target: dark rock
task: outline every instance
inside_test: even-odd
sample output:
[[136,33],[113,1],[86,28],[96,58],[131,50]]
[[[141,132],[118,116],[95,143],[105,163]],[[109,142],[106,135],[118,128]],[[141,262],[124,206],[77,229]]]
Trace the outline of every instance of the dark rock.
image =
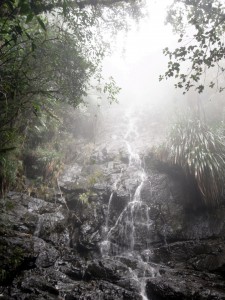
[[66,291],[66,294],[65,299],[68,300],[90,300],[94,299],[105,300],[142,300],[142,298],[139,294],[132,292],[128,291],[127,289],[123,288],[111,283],[101,280],[97,281],[83,282],[81,282],[74,284],[70,291]]
[[69,246],[70,242],[69,235],[68,223],[69,215],[67,211],[59,208],[60,209],[51,213],[47,213],[40,215],[39,214],[39,219],[37,223],[34,235],[39,237],[48,242],[50,242],[54,244],[55,245],[65,246]]
[[74,165],[65,166],[66,172],[60,176],[58,181],[61,188],[65,188],[63,189],[68,190],[67,188],[67,184],[72,183],[76,183],[79,178],[81,172],[82,166],[76,163],[72,164]]
[[[202,210],[196,206],[190,207],[190,195],[184,187],[182,181],[177,172],[159,171],[155,168],[148,169],[148,173],[140,191],[141,202],[130,204],[137,188],[140,184],[140,174],[136,167],[128,164],[128,154],[123,147],[119,153],[118,148],[110,150],[108,146],[100,147],[87,157],[82,156],[79,160],[80,165],[76,164],[68,169],[68,174],[61,177],[60,185],[64,194],[62,200],[50,201],[43,200],[16,193],[10,193],[1,204],[0,269],[7,273],[7,278],[1,279],[3,299],[41,299],[118,300],[142,300],[146,284],[147,297],[152,300],[173,299],[220,300],[225,298],[224,278],[225,274],[225,248],[224,244],[225,234],[225,206],[208,210]],[[87,203],[78,200],[83,193],[88,195]],[[81,162],[85,158],[85,167]]]
[[193,299],[216,299],[220,300],[225,299],[225,294],[224,283],[223,279],[217,276],[206,273],[202,274],[196,271],[191,271],[180,269],[179,271],[165,270],[161,276],[153,278],[148,279],[146,288],[149,299],[157,300],[170,299],[182,299],[186,300]]
[[174,267],[191,268],[200,271],[207,271],[219,273],[223,273],[224,268],[225,264],[225,249],[224,240],[202,240],[204,241],[196,240],[185,241],[173,243],[157,248],[153,248],[153,251],[151,255],[151,261],[158,263],[162,263],[162,262],[166,265],[171,265],[171,263]]
[[29,269],[34,267],[35,265],[36,256],[33,250],[33,239],[31,235],[29,235],[17,232],[5,230],[3,234],[0,238],[0,271],[1,269],[0,278],[0,284],[6,284],[12,281],[15,275],[22,269]]
[[39,267],[44,268],[52,266],[56,261],[59,256],[59,253],[51,244],[47,243],[41,239],[39,238],[35,238],[34,241],[34,251],[36,258],[37,256],[36,262],[36,266]]
[[87,278],[104,279],[111,282],[115,282],[119,280],[119,279],[127,276],[127,275],[131,276],[130,273],[129,268],[121,262],[113,259],[107,258],[109,259],[100,260],[96,260],[89,263],[86,270],[85,277]]

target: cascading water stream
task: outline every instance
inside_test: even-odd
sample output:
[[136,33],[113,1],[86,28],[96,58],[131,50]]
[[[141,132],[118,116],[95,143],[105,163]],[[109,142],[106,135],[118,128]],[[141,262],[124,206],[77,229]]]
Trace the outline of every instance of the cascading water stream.
[[127,131],[124,135],[123,141],[126,147],[129,157],[128,166],[126,172],[136,175],[135,181],[136,185],[135,191],[130,191],[130,200],[124,208],[111,228],[109,226],[110,210],[111,210],[114,193],[116,193],[118,184],[121,179],[122,173],[118,180],[114,184],[112,192],[109,198],[105,229],[106,236],[101,245],[102,254],[103,256],[120,257],[119,256],[131,257],[137,261],[139,266],[139,270],[142,270],[142,274],[138,274],[134,269],[131,272],[133,280],[136,281],[139,287],[139,293],[143,300],[147,300],[148,299],[145,292],[146,280],[146,271],[153,276],[154,271],[152,267],[150,267],[148,263],[144,261],[138,251],[139,247],[140,233],[144,231],[145,233],[148,232],[151,225],[151,221],[149,217],[149,206],[142,201],[141,194],[144,184],[148,179],[144,169],[142,161],[139,155],[135,150],[139,137],[136,124],[137,120],[134,116],[133,118],[132,113],[126,115],[126,122],[128,125]]
[[110,196],[108,206],[107,212],[106,221],[105,231],[108,232],[109,228],[109,224],[110,210],[113,197],[114,193],[114,191],[113,191]]

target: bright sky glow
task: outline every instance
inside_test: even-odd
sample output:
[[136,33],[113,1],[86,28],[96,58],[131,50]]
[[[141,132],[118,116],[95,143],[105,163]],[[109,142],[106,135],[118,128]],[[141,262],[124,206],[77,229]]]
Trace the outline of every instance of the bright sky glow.
[[122,89],[119,99],[121,101],[127,100],[132,101],[149,101],[149,97],[153,101],[163,97],[167,94],[166,87],[170,86],[174,90],[172,81],[168,86],[168,82],[159,83],[159,75],[164,73],[166,69],[167,61],[162,52],[163,48],[174,45],[178,38],[173,34],[170,26],[165,24],[166,13],[168,5],[171,3],[171,0],[148,0],[148,4],[147,8],[148,12],[148,17],[140,21],[139,25],[133,23],[131,30],[126,34],[122,33],[118,34],[115,50],[111,56],[104,61],[104,72],[106,77],[112,75],[118,84]]
[[176,40],[172,33],[171,27],[164,25],[166,16],[167,7],[171,1],[166,0],[161,0],[159,1],[149,1],[147,8],[148,12],[148,16],[141,21],[139,25],[135,24],[132,25],[132,29],[127,33],[126,37],[124,33],[118,35],[117,44],[117,49],[113,55],[110,59],[117,59],[122,58],[121,53],[125,47],[125,55],[123,59],[130,61],[135,60],[145,55],[148,55],[157,51],[162,53],[162,49],[170,44]]

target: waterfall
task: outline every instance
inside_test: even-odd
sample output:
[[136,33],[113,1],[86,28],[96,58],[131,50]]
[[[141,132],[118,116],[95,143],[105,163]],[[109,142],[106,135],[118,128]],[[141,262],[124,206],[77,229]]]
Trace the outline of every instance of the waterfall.
[[[142,274],[138,274],[138,272],[132,269],[132,279],[138,283],[140,295],[143,300],[147,300],[148,299],[145,292],[146,278],[146,272],[152,276],[155,274],[155,270],[149,266],[148,262],[144,261],[139,253],[140,247],[139,243],[140,235],[144,231],[147,235],[151,225],[151,221],[149,217],[149,211],[150,209],[148,205],[142,201],[141,193],[144,185],[148,180],[147,175],[144,169],[142,160],[137,150],[137,144],[139,136],[137,125],[137,116],[130,110],[125,117],[125,121],[127,125],[127,129],[123,137],[123,141],[129,158],[128,164],[126,172],[129,174],[135,174],[135,181],[136,187],[135,191],[130,191],[130,200],[119,215],[114,224],[110,229],[109,222],[114,194],[116,194],[117,188],[121,179],[122,173],[121,174],[114,184],[112,190],[108,203],[108,207],[106,219],[105,232],[105,238],[101,245],[101,251],[103,256],[108,256],[113,257],[116,259],[122,256],[126,257],[130,257],[136,261],[139,267],[138,270],[142,270]],[[148,252],[148,243],[146,243],[146,249]]]

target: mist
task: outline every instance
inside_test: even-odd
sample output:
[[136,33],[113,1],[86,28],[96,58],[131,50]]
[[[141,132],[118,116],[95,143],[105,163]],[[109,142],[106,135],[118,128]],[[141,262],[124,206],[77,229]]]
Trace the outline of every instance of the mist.
[[[105,59],[103,63],[103,71],[106,76],[111,74],[122,89],[118,98],[121,103],[125,102],[140,103],[148,102],[146,103],[158,102],[158,99],[163,98],[168,94],[168,90],[173,87],[165,82],[159,84],[159,75],[166,71],[167,61],[162,52],[163,48],[175,44],[176,38],[172,32],[172,29],[165,25],[167,3],[163,2],[160,4],[155,4],[148,7],[148,15],[137,24],[133,23],[130,30],[126,33],[120,33],[116,40],[116,44],[113,52],[111,56]],[[171,90],[169,94],[173,93]]]
[[[103,77],[107,78],[111,76],[115,79],[116,85],[121,88],[117,97],[118,103],[107,104],[107,101],[103,100],[98,111],[101,120],[98,125],[101,137],[102,132],[107,132],[107,128],[106,123],[110,120],[119,122],[124,114],[130,109],[141,111],[144,116],[142,116],[143,123],[139,125],[142,131],[146,133],[145,145],[150,147],[162,143],[165,139],[172,125],[182,116],[188,116],[192,117],[201,114],[210,122],[212,120],[223,121],[224,117],[223,109],[218,108],[223,104],[223,98],[218,91],[208,89],[201,94],[193,89],[186,93],[182,90],[174,87],[176,82],[174,78],[166,80],[159,81],[159,76],[164,74],[167,69],[169,58],[163,54],[163,49],[167,47],[173,49],[179,46],[178,39],[178,34],[174,33],[171,25],[166,23],[167,10],[172,1],[156,1],[148,3],[146,7],[146,16],[137,23],[130,19],[130,29],[126,32],[119,32],[115,37],[111,44],[111,55],[107,56],[103,61]],[[192,32],[191,28],[189,34],[191,35]],[[112,129],[112,123],[109,127]]]
[[119,32],[112,43],[111,55],[107,56],[103,61],[103,77],[106,78],[112,76],[116,83],[121,89],[117,97],[117,103],[108,104],[105,100],[101,102],[97,114],[99,119],[98,128],[99,138],[104,133],[104,138],[111,136],[115,136],[115,132],[112,133],[112,128],[116,126],[117,135],[121,130],[123,117],[128,111],[133,110],[142,115],[139,120],[139,128],[142,133],[138,142],[139,146],[144,142],[146,148],[156,145],[162,142],[171,123],[179,102],[185,102],[185,98],[181,91],[174,89],[174,80],[167,80],[159,81],[159,76],[165,73],[167,66],[168,60],[164,55],[162,50],[166,47],[175,47],[177,44],[177,37],[172,31],[171,26],[166,25],[165,22],[169,2],[162,1],[149,4],[146,9],[146,16],[137,23],[130,19],[130,29],[126,32]]
[[223,0],[125,0],[21,1],[5,0],[0,2],[0,228],[0,299],[115,300],[141,300],[196,299],[200,300],[225,299],[225,143],[224,110],[225,73],[224,62],[225,5]]

